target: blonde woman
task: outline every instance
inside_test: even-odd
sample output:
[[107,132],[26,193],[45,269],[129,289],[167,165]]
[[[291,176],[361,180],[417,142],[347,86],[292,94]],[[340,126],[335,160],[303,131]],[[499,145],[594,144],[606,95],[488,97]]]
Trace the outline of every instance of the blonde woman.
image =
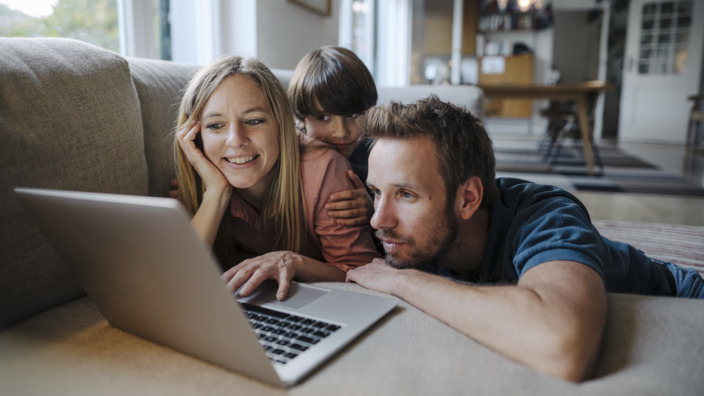
[[[320,281],[344,281],[347,269],[368,263],[378,256],[369,226],[351,227],[337,224],[324,207],[331,193],[354,188],[347,176],[349,165],[345,158],[334,150],[326,148],[308,149],[299,145],[294,126],[291,105],[283,88],[271,71],[259,61],[234,56],[223,59],[205,67],[197,73],[187,87],[179,111],[176,134],[176,153],[179,196],[186,208],[193,213],[192,224],[204,241],[212,246],[224,269],[229,269],[223,275],[229,289],[246,296],[265,279],[276,279],[279,284],[277,298],[285,299],[291,279],[307,282]],[[256,256],[230,268],[239,254]]]

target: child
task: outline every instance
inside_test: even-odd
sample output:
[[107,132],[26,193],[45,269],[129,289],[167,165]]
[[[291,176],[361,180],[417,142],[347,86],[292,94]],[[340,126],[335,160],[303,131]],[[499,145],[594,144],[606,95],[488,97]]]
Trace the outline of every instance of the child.
[[298,130],[310,138],[320,141],[335,148],[349,160],[353,171],[348,173],[356,189],[339,192],[332,195],[327,206],[332,216],[337,218],[339,224],[354,225],[368,224],[373,212],[373,203],[364,186],[367,174],[368,147],[366,142],[360,140],[361,130],[356,121],[357,117],[376,104],[378,96],[373,77],[362,61],[351,51],[343,47],[325,46],[308,53],[299,62],[290,81],[288,92],[292,102]]

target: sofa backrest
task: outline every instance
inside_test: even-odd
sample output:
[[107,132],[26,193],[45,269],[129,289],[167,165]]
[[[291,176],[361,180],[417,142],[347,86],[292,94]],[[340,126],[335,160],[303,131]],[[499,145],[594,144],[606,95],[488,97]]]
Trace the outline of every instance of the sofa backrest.
[[198,66],[173,62],[138,58],[127,58],[136,90],[139,98],[144,136],[144,151],[148,167],[149,195],[162,197],[167,196],[171,180],[175,178],[176,173],[173,159],[174,141],[173,131],[175,126],[179,106],[184,88],[198,69]]
[[0,148],[0,235],[0,328],[38,312],[75,298],[83,293],[35,225],[25,212],[14,195],[13,188],[18,186],[145,195],[148,191],[148,177],[139,104],[127,61],[115,53],[76,40],[56,39],[0,38],[0,137],[3,143]]

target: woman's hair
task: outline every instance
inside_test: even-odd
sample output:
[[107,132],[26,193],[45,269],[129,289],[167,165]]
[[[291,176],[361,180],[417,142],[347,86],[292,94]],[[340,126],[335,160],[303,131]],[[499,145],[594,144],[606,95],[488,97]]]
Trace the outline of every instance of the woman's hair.
[[[291,105],[284,89],[278,79],[264,64],[257,60],[233,56],[222,59],[200,69],[185,88],[178,114],[176,131],[194,122],[199,122],[205,104],[222,81],[231,76],[240,75],[248,77],[260,86],[268,102],[279,131],[278,141],[280,154],[278,160],[272,169],[273,175],[266,194],[261,213],[261,222],[273,219],[279,232],[277,244],[282,250],[299,251],[305,227],[302,183],[300,173],[300,153]],[[202,181],[175,138],[174,145],[180,198],[185,207],[194,215],[202,202],[205,189]],[[214,248],[216,254],[224,267],[231,266],[235,251],[230,226],[230,214],[229,209],[221,222]],[[202,141],[199,135],[195,143],[202,148]]]
[[342,47],[324,46],[308,53],[300,60],[294,71],[288,90],[296,117],[301,118],[311,115],[319,115],[319,110],[336,115],[344,115],[361,114],[376,104],[378,96],[373,77],[363,62],[350,50]]
[[407,139],[422,136],[430,137],[436,144],[437,156],[444,181],[448,198],[453,197],[458,187],[473,176],[478,176],[481,180],[484,192],[481,207],[488,208],[499,198],[499,191],[495,181],[495,159],[491,140],[479,119],[471,114],[466,108],[442,101],[434,94],[429,97],[407,105],[392,101],[389,105],[373,107],[357,121],[367,136],[375,140],[380,138]]

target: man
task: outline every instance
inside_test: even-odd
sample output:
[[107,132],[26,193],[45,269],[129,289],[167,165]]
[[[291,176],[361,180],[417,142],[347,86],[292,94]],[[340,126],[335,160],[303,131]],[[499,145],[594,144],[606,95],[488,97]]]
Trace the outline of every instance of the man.
[[495,161],[490,139],[480,122],[467,111],[432,97],[414,104],[372,108],[360,120],[363,129],[374,141],[370,154],[367,184],[373,194],[375,209],[371,222],[384,246],[386,257],[348,272],[347,279],[365,287],[397,296],[501,354],[544,373],[573,381],[582,381],[592,374],[603,332],[607,307],[606,292],[704,296],[703,281],[696,271],[654,261],[628,245],[603,239],[591,224],[587,211],[574,196],[555,187],[543,186],[515,179],[495,179]]

